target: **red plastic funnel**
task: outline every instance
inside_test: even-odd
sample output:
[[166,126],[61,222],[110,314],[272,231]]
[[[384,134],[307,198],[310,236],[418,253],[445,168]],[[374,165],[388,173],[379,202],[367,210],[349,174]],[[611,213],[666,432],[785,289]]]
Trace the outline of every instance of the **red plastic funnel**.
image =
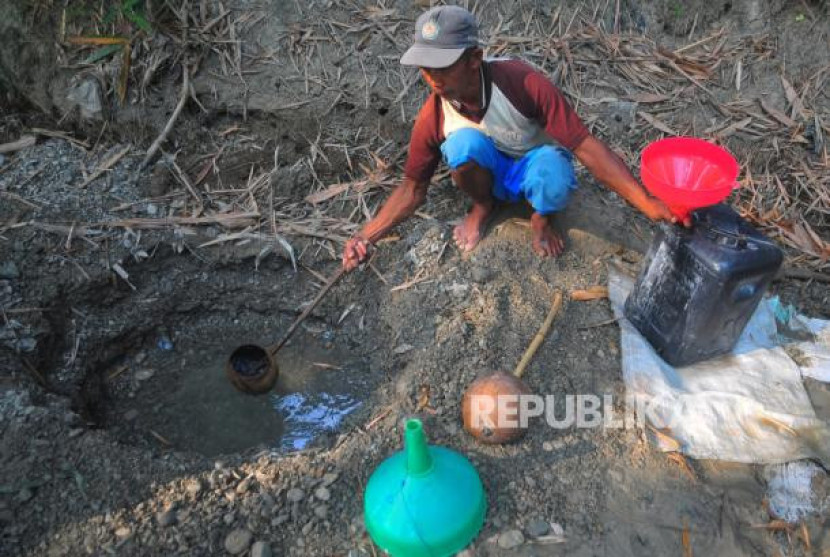
[[689,137],[678,137],[660,140],[649,144],[643,151],[641,157],[641,178],[648,191],[666,204],[674,215],[681,220],[685,220],[691,210],[716,204],[725,199],[737,185],[736,181],[739,170],[738,163],[727,150],[703,140]]

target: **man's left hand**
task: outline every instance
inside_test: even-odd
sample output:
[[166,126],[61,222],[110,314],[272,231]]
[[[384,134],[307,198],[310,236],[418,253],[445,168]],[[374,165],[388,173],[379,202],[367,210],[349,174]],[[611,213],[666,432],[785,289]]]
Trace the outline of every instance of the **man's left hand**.
[[[647,217],[653,221],[664,221],[674,223],[680,222],[679,220],[662,201],[653,197],[648,197],[640,209]],[[690,217],[688,217],[682,221],[682,224],[687,227],[691,227],[691,221]]]

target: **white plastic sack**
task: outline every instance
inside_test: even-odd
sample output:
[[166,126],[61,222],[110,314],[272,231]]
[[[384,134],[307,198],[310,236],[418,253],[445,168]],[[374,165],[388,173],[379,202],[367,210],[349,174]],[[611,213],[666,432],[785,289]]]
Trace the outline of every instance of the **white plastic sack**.
[[[655,428],[677,441],[682,452],[692,457],[748,463],[782,463],[805,458],[817,458],[830,467],[830,429],[816,415],[802,381],[802,374],[826,381],[830,378],[830,322],[785,313],[777,298],[763,300],[744,331],[732,354],[681,368],[674,368],[663,361],[623,314],[624,302],[633,285],[633,279],[613,270],[609,278],[610,299],[621,329],[622,369],[629,397],[633,396],[645,400],[651,410],[646,416]],[[784,321],[792,331],[801,330],[809,340],[791,342],[779,335],[777,323]]]

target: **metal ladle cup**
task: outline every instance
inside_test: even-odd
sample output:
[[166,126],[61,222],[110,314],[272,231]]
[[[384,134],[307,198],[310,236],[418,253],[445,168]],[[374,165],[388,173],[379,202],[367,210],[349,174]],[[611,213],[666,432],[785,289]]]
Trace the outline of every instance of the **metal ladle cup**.
[[247,394],[264,394],[272,389],[276,383],[279,376],[279,369],[274,356],[291,337],[297,328],[345,273],[345,269],[341,266],[338,271],[332,275],[313,301],[291,325],[282,340],[277,343],[267,347],[263,347],[253,344],[242,345],[235,349],[225,364],[225,373],[232,384],[240,391]]

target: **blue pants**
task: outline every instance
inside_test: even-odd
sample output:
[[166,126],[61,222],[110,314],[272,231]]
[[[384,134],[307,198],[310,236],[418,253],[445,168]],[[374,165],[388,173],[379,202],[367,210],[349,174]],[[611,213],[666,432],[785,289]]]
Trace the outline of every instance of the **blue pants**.
[[462,128],[450,134],[440,147],[446,164],[453,170],[470,161],[490,171],[493,179],[493,196],[498,200],[512,202],[526,199],[537,213],[545,215],[561,211],[566,207],[571,193],[577,186],[571,154],[563,149],[550,145],[544,145],[534,148],[519,159],[515,159],[498,150],[490,138],[478,130],[470,128]]

